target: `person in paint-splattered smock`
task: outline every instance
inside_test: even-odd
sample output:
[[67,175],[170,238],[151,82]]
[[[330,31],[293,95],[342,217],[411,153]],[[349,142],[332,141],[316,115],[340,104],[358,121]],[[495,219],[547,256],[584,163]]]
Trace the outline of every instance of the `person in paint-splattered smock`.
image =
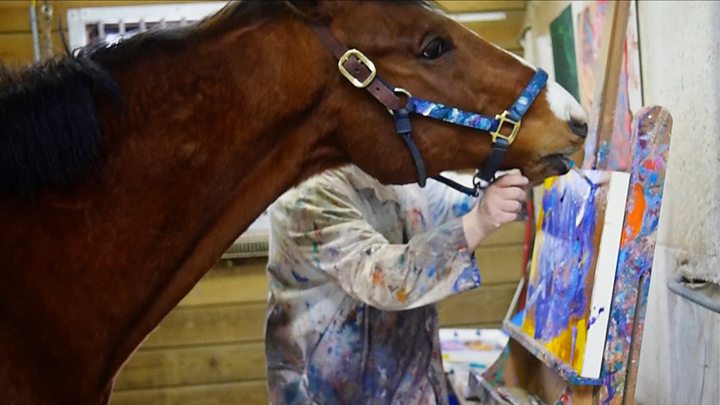
[[481,277],[473,256],[474,249],[485,236],[502,223],[515,219],[525,194],[521,187],[528,181],[518,174],[505,176],[488,189],[482,203],[474,208],[472,199],[432,180],[424,189],[414,185],[386,187],[353,165],[318,175],[286,193],[269,209],[271,231],[268,269],[270,288],[265,340],[270,401],[274,404],[444,404],[448,401],[439,349],[437,300],[480,286]]

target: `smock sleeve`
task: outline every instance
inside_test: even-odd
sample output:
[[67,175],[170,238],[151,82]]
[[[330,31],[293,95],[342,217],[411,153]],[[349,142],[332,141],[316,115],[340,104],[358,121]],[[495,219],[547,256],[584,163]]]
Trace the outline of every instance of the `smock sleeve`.
[[353,190],[342,185],[319,182],[314,186],[307,188],[294,199],[274,208],[271,217],[274,232],[284,232],[283,249],[289,249],[284,253],[307,266],[311,266],[330,276],[349,295],[367,304],[383,310],[404,310],[429,304],[480,285],[480,276],[473,254],[468,248],[460,219],[456,217],[428,231],[415,235],[405,244],[392,244],[366,221],[353,198]]

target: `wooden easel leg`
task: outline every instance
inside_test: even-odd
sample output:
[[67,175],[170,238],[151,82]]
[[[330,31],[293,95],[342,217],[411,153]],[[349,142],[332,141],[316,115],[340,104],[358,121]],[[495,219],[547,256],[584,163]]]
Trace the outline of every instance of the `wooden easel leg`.
[[640,277],[638,306],[636,311],[632,337],[632,343],[629,356],[627,376],[627,383],[625,388],[625,392],[623,396],[623,404],[634,404],[635,392],[638,370],[641,345],[644,329],[644,325],[650,282],[650,274]]

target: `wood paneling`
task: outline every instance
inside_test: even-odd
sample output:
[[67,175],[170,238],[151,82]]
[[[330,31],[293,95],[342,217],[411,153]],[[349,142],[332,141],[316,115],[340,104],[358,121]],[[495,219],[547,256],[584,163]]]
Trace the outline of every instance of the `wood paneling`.
[[200,384],[206,384],[250,380],[258,380],[266,378],[265,367],[264,344],[259,342],[218,345],[205,345],[193,347],[155,350],[144,350],[137,352],[124,367],[116,382],[115,389],[119,390],[153,388]]
[[449,13],[482,12],[501,11],[512,10],[525,10],[525,0],[437,0],[438,5]]
[[[16,66],[23,66],[32,62],[33,58],[32,35],[29,33],[0,33],[0,63]],[[53,34],[53,40],[54,50],[56,54],[61,54],[62,46],[59,36]]]
[[15,33],[19,32],[30,33],[31,29],[29,17],[29,13],[30,1],[0,1],[0,33]]
[[470,22],[463,24],[474,31],[484,39],[496,45],[509,50],[516,50],[521,48],[519,41],[522,33],[525,11],[507,11],[507,19],[496,21]]
[[501,247],[480,248],[476,253],[476,262],[481,274],[481,280],[483,285],[491,285],[500,283],[515,282],[519,280],[522,269],[523,246],[519,245],[508,245]]
[[[204,277],[202,281],[180,302],[179,307],[199,305],[256,302],[260,301],[266,302],[268,293],[268,280],[265,270],[266,258],[255,258],[232,261],[223,261]],[[238,277],[238,272],[242,272],[242,277]]]
[[[202,2],[202,0],[120,0],[93,1],[83,0],[52,0],[48,3],[53,6],[52,28],[57,29],[60,21],[66,29],[67,11],[70,9],[92,7],[99,7],[132,6],[153,4],[174,3]],[[4,0],[0,0],[0,33],[9,32],[30,32],[31,30],[29,19],[29,7],[31,3],[29,0],[21,1],[14,0],[10,1]],[[43,3],[42,0],[37,1],[38,6]],[[38,12],[38,19],[41,14]]]
[[497,285],[485,285],[473,290],[443,300],[439,305],[440,326],[445,327],[472,326],[481,325],[492,325],[492,327],[499,327],[509,307],[516,288],[516,283],[505,283]]
[[512,244],[521,244],[524,242],[525,230],[525,222],[514,221],[503,225],[490,235],[481,243],[481,247],[487,247]]
[[[0,63],[15,66],[23,66],[32,63],[33,59],[32,39],[29,12],[30,1],[11,0],[13,1],[0,0]],[[48,3],[53,6],[53,14],[51,26],[53,31],[52,35],[54,54],[59,55],[65,54],[61,38],[58,31],[59,23],[62,22],[63,29],[67,30],[67,10],[74,8],[141,5],[170,3],[196,2],[200,0],[137,0],[133,1],[122,0],[92,1],[52,0]]]
[[463,23],[468,27],[479,34],[483,38],[501,47],[522,56],[522,48],[519,40],[523,30],[525,11],[525,1],[502,1],[489,0],[485,1],[439,0],[438,5],[449,13],[472,13],[495,12],[504,12],[507,19],[495,21],[485,21],[469,22]]
[[263,404],[268,404],[267,388],[265,380],[250,381],[215,384],[195,385],[180,387],[173,387],[157,389],[134,390],[114,392],[109,402],[113,405],[231,405],[240,404],[244,405]]
[[[174,309],[143,344],[143,348],[171,347],[187,345],[194,345],[257,341],[264,339],[264,330],[266,301],[247,304],[234,304],[194,307],[182,307]],[[237,294],[241,294],[246,290],[239,290]],[[238,278],[242,279],[242,275],[238,273]]]

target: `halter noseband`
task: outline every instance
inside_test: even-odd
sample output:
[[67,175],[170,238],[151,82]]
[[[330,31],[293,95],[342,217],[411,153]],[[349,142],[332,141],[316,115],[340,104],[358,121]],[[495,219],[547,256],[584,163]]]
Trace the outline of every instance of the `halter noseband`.
[[[492,152],[481,170],[475,174],[472,187],[467,187],[440,175],[432,178],[471,196],[477,196],[492,183],[508,149],[515,139],[520,128],[522,118],[546,84],[548,76],[542,69],[538,70],[510,109],[493,117],[464,111],[453,107],[414,97],[406,90],[390,86],[379,77],[372,61],[357,49],[349,49],[336,38],[326,26],[311,25],[316,34],[338,61],[338,70],[355,87],[365,89],[388,109],[395,121],[396,132],[403,139],[411,153],[418,175],[418,183],[423,188],[427,178],[424,161],[412,135],[411,113],[487,132],[492,136]],[[399,95],[407,98],[404,105]]]

